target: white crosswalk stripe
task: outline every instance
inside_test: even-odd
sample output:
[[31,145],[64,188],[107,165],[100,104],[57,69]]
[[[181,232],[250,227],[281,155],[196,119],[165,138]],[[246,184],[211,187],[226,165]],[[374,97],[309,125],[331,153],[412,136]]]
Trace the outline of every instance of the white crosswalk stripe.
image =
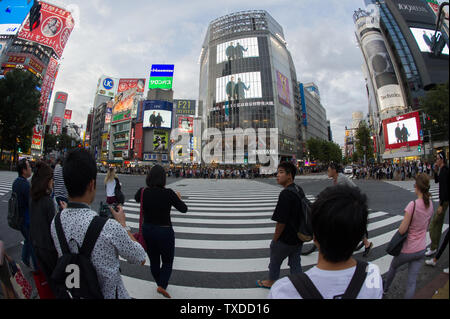
[[0,197],[2,197],[6,195],[11,192],[13,182],[17,177],[17,172],[5,171],[0,171]]
[[[173,298],[204,298],[225,299],[229,298],[258,299],[267,297],[268,290],[256,287],[256,279],[266,279],[268,272],[270,242],[274,232],[275,224],[271,219],[281,187],[249,180],[226,180],[216,181],[187,179],[173,183],[169,187],[180,192],[189,209],[187,214],[182,214],[173,209],[171,218],[175,234],[175,255],[172,275],[168,289]],[[367,260],[378,265],[382,274],[388,271],[392,257],[385,254],[385,247],[397,230],[403,217],[382,211],[370,211],[368,228],[370,241],[374,243],[373,249]],[[150,272],[148,257],[144,268],[129,270],[125,261],[121,266],[124,283],[131,296],[135,298],[162,298],[156,291],[156,287]],[[139,224],[139,204],[130,199],[124,206],[128,226],[137,231]],[[316,264],[318,256],[317,251],[307,256],[302,256],[301,262],[305,271]],[[281,266],[282,274],[287,275],[289,267],[286,260]],[[355,252],[357,258],[362,258],[363,247],[359,252]],[[306,194],[311,201],[315,201],[315,195]],[[444,231],[449,227],[445,224]],[[430,243],[429,236],[426,244]]]
[[[413,193],[415,193],[415,189],[414,187],[415,181],[413,180],[408,180],[406,181],[385,181],[385,182],[390,184],[404,189]],[[430,192],[432,196],[433,197],[431,197],[434,202],[439,202],[439,184],[435,183],[433,179],[430,179]]]

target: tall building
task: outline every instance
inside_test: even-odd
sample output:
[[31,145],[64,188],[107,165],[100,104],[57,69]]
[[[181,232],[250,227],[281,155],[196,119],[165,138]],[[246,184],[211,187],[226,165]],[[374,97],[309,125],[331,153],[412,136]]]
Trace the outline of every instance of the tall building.
[[319,89],[317,85],[313,83],[299,83],[299,87],[301,99],[301,104],[303,116],[307,116],[306,117],[303,122],[303,125],[306,129],[306,140],[312,138],[324,140],[329,140],[329,135],[327,122],[326,109],[322,106],[320,98],[320,93]]
[[[295,67],[285,39],[283,29],[268,12],[261,10],[253,10],[233,13],[213,20],[209,25],[199,59],[200,68],[198,114],[202,121],[203,128],[218,128],[223,134],[226,128],[234,129],[239,128],[267,129],[278,128],[279,139],[278,148],[280,160],[294,160],[302,156],[300,143],[302,138],[300,100]],[[269,146],[270,141],[268,140],[259,142]]]
[[55,135],[59,135],[62,133],[62,129],[64,125],[64,123],[65,111],[68,99],[68,93],[64,92],[56,92],[55,95],[53,106],[52,117],[50,129],[49,133]]

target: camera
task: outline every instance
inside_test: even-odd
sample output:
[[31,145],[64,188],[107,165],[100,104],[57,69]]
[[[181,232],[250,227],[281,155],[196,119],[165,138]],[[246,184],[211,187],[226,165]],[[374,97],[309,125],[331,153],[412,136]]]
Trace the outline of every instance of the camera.
[[[111,212],[109,208],[111,205],[110,205],[106,203],[100,202],[99,215],[100,216],[102,217],[114,219],[114,217]],[[117,210],[118,212],[118,203],[114,203],[112,206],[116,212]]]

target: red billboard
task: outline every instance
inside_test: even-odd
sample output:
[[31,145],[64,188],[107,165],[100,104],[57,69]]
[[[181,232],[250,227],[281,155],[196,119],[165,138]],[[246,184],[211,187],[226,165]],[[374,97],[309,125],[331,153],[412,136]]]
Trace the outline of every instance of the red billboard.
[[421,127],[419,115],[419,112],[413,112],[391,118],[383,121],[383,126],[385,142],[386,149],[397,149],[402,147],[406,147],[417,146],[422,143],[421,131]]
[[65,112],[64,119],[69,120],[71,120],[72,116],[72,110],[65,110]]
[[74,27],[74,21],[70,12],[50,4],[44,2],[40,2],[41,6],[41,15],[39,27],[30,32],[30,26],[29,19],[23,24],[17,36],[18,38],[29,41],[35,42],[48,47],[52,48],[58,57],[61,58],[64,49],[67,43],[69,37]]
[[59,117],[54,117],[52,123],[50,130],[50,134],[55,135],[60,135],[62,131],[62,119]]
[[[112,115],[130,110],[135,111],[132,113],[137,113],[137,95],[141,95],[144,93],[145,83],[145,79],[120,79],[119,81],[117,93],[115,97],[115,103],[112,110]],[[135,115],[132,114],[132,117],[135,117]]]
[[193,124],[194,118],[192,117],[187,117],[182,116],[178,117],[178,127],[181,132],[188,133],[193,133]]

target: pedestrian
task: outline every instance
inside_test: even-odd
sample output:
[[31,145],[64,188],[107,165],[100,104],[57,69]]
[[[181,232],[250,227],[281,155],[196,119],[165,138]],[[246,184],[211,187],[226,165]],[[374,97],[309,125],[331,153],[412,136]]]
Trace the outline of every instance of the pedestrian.
[[115,191],[118,180],[115,169],[114,167],[110,167],[108,170],[107,174],[105,177],[104,181],[106,192],[106,196],[107,196],[106,200],[107,204],[111,205],[119,203],[117,198],[116,197]]
[[[280,193],[275,210],[271,219],[276,222],[275,232],[270,245],[269,280],[258,280],[256,286],[269,289],[280,276],[280,270],[282,262],[289,257],[290,274],[302,273],[301,262],[301,255],[303,243],[297,236],[297,228],[291,225],[299,225],[299,219],[302,206],[300,199],[294,192],[288,189],[294,187],[294,183],[296,172],[296,168],[291,162],[281,162],[278,167],[277,179],[277,183],[284,188]],[[297,185],[302,193],[300,197],[304,196],[303,190]]]
[[361,283],[355,290],[356,299],[381,299],[383,291],[382,280],[379,267],[375,264],[358,262],[352,257],[353,253],[361,238],[366,233],[368,217],[367,197],[356,188],[339,184],[327,188],[319,194],[312,206],[312,223],[314,242],[319,251],[317,265],[303,274],[286,277],[279,280],[272,286],[268,298],[275,299],[305,299],[296,287],[298,287],[297,282],[309,283],[311,287],[308,292],[315,292],[316,298],[333,299],[341,299],[353,280],[354,275],[362,271]]
[[[92,251],[90,259],[96,271],[102,294],[105,299],[129,299],[130,297],[123,283],[120,271],[119,255],[132,264],[144,264],[146,257],[144,249],[135,239],[126,225],[126,221],[122,206],[120,204],[116,210],[109,208],[114,219],[108,219],[103,227]],[[68,154],[63,167],[63,174],[68,194],[69,202],[67,208],[59,213],[63,231],[71,253],[76,253],[83,243],[88,228],[93,220],[98,214],[89,207],[95,199],[96,189],[97,166],[94,159],[89,152],[83,149],[76,149]],[[56,216],[51,225],[51,235],[59,257],[63,256],[55,225]]]
[[445,153],[442,151],[437,154],[436,160],[436,164],[434,168],[434,175],[435,183],[439,183],[439,205],[433,218],[432,219],[429,230],[430,234],[431,242],[431,246],[427,249],[426,256],[430,257],[435,254],[439,245],[441,237],[443,222],[444,224],[445,215],[449,205],[448,184],[448,166],[447,166]]
[[[442,254],[448,245],[449,243],[449,229],[447,229],[447,231],[445,233],[444,239],[437,253],[434,258],[426,260],[425,263],[426,264],[430,266],[436,266],[437,262],[440,258]],[[443,270],[443,272],[448,274],[449,273],[449,269],[447,266],[447,268]]]
[[1,237],[0,238],[0,286],[1,290],[3,293],[3,297],[6,299],[17,299],[15,292],[10,279],[11,279],[11,274],[8,265],[9,260],[7,256],[5,247]]
[[30,184],[28,180],[31,177],[32,173],[31,167],[27,159],[23,159],[19,161],[17,166],[18,176],[14,182],[12,186],[12,191],[16,193],[18,197],[18,206],[20,214],[24,217],[23,222],[21,228],[21,232],[24,238],[24,241],[22,249],[22,262],[30,269],[30,259],[31,259],[34,269],[38,269],[37,262],[30,240]]
[[146,181],[147,188],[138,190],[134,198],[139,204],[142,200],[143,214],[142,232],[147,247],[147,251],[150,262],[150,267],[152,275],[157,285],[157,292],[168,298],[171,298],[170,294],[166,291],[172,270],[175,248],[175,236],[171,221],[170,215],[172,206],[182,213],[186,213],[188,208],[182,200],[179,192],[175,192],[171,189],[165,187],[166,183],[166,177],[164,168],[159,165],[154,165],[147,176]]
[[54,195],[57,203],[59,207],[59,213],[63,208],[62,203],[68,204],[68,197],[67,190],[64,183],[62,168],[63,162],[63,158],[59,157],[56,162],[53,179],[54,179]]
[[433,205],[429,191],[430,187],[428,174],[424,173],[420,173],[416,178],[414,187],[417,199],[411,202],[406,206],[404,219],[400,225],[398,230],[401,235],[407,233],[407,237],[402,247],[400,255],[393,258],[388,272],[385,279],[384,288],[386,294],[395,276],[397,269],[404,264],[408,264],[408,275],[406,291],[404,296],[405,300],[413,298],[415,292],[417,275],[424,262],[426,246],[426,234],[433,212]]
[[[58,255],[53,242],[50,231],[50,225],[57,211],[56,203],[51,196],[53,188],[53,179],[54,173],[50,166],[44,162],[38,162],[36,165],[36,172],[33,176],[31,182],[30,224],[30,238],[36,257],[39,268],[45,277],[49,285],[50,289],[54,292],[56,291],[51,276],[53,271],[56,266]],[[68,206],[63,200],[60,205],[63,209]]]

